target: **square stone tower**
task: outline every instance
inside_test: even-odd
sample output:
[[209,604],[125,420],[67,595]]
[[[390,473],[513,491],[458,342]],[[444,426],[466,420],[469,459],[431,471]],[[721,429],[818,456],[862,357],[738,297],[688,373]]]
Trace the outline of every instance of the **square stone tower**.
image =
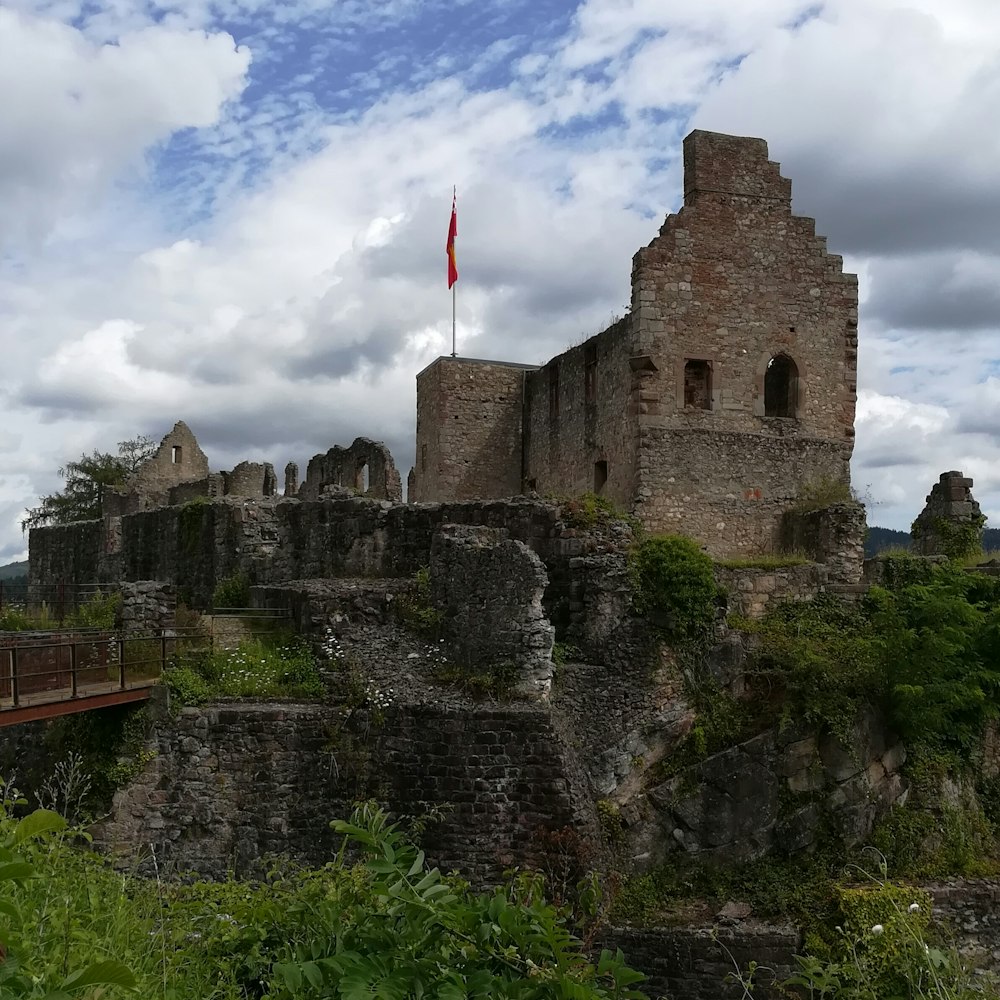
[[[854,433],[857,355],[857,282],[816,233],[814,221],[791,213],[791,185],[769,158],[765,141],[695,130],[684,141],[684,207],[667,218],[657,237],[633,257],[631,312],[603,332],[537,368],[526,367],[505,377],[502,400],[493,390],[497,364],[445,359],[463,402],[441,405],[444,371],[428,379],[433,365],[418,377],[417,498],[443,500],[506,495],[520,488],[570,496],[593,490],[636,514],[651,532],[679,532],[698,538],[716,556],[773,551],[777,544],[782,514],[818,485],[848,484]],[[434,455],[434,476],[419,472],[428,455]]]

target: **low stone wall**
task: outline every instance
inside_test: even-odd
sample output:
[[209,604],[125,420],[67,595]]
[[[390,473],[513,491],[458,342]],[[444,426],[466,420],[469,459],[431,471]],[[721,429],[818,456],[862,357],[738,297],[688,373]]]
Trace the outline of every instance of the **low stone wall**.
[[994,879],[972,880],[957,880],[932,884],[924,887],[930,893],[932,900],[932,915],[938,928],[944,932],[946,939],[953,940],[964,960],[973,969],[1000,975],[1000,881]]
[[807,563],[798,565],[772,568],[750,567],[728,567],[718,564],[714,565],[716,582],[726,590],[729,610],[751,618],[762,618],[771,608],[783,602],[812,600],[827,580],[825,568],[815,563]]
[[783,515],[781,527],[781,549],[786,552],[800,552],[826,567],[827,579],[830,584],[854,585],[860,582],[864,557],[864,541],[866,529],[865,507],[858,502],[844,502],[809,511],[790,510]]
[[178,718],[159,721],[153,738],[157,752],[139,779],[116,796],[112,814],[99,831],[98,842],[117,853],[156,851],[158,863],[211,876],[252,871],[263,854],[282,853],[316,866],[328,861],[336,844],[328,821],[349,815],[354,802],[371,796],[391,805],[394,814],[416,816],[441,809],[440,821],[430,824],[422,840],[429,857],[444,869],[459,868],[476,882],[496,880],[504,868],[515,863],[541,863],[544,844],[539,831],[565,828],[578,822],[561,749],[546,712],[521,705],[459,709],[443,705],[388,706],[382,713],[355,710],[347,721],[340,709],[322,705],[234,703],[183,709]]
[[647,975],[647,981],[639,985],[649,998],[668,997],[672,1000],[742,1000],[746,995],[732,974],[746,971],[752,961],[765,968],[756,975],[753,996],[758,1000],[766,1000],[779,994],[768,988],[774,981],[790,975],[794,966],[793,954],[801,950],[801,934],[796,928],[784,925],[770,925],[751,921],[732,927],[677,927],[648,929],[616,928],[609,930],[599,943],[602,947],[621,948],[631,965]]

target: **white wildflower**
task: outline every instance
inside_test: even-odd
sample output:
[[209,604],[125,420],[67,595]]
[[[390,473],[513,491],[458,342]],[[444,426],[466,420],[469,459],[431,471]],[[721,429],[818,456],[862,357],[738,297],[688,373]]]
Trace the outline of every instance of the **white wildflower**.
[[881,935],[884,931],[884,926],[880,924],[876,924],[871,927],[871,932],[876,935]]

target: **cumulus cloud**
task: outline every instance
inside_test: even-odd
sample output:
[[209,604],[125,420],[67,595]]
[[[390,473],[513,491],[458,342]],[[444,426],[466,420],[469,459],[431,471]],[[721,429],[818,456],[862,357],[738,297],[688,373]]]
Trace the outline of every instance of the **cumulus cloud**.
[[249,50],[236,48],[229,34],[147,27],[120,37],[115,44],[93,44],[77,27],[0,7],[0,98],[5,112],[0,117],[0,202],[4,207],[4,226],[0,241],[9,245],[20,239],[43,241],[53,226],[66,224],[64,217],[92,208],[124,170],[141,168],[143,154],[177,130],[210,126],[218,121],[223,105],[241,92],[250,59]]
[[5,220],[0,257],[0,320],[8,334],[7,411],[24,439],[0,442],[9,475],[0,486],[0,503],[25,504],[56,486],[55,468],[81,452],[142,432],[160,435],[179,417],[190,423],[217,468],[250,456],[283,466],[362,433],[386,439],[404,472],[412,457],[414,373],[450,346],[450,299],[444,281],[444,240],[452,183],[459,189],[459,349],[471,355],[538,362],[603,326],[626,307],[631,256],[680,202],[679,139],[692,126],[764,136],[792,182],[796,211],[818,217],[818,229],[861,275],[862,313],[856,479],[880,501],[875,522],[908,525],[940,470],[957,466],[974,475],[983,507],[1000,510],[1000,486],[990,471],[1000,457],[989,423],[999,409],[993,326],[999,303],[990,278],[1000,251],[1000,139],[991,124],[1000,86],[1000,9],[987,0],[956,0],[944,11],[932,0],[844,0],[819,6],[795,0],[583,0],[570,17],[541,19],[537,5],[513,4],[487,18],[475,9],[395,0],[384,4],[207,0],[152,5],[136,0],[17,0],[0,11],[0,95],[17,109],[0,120],[0,206]]

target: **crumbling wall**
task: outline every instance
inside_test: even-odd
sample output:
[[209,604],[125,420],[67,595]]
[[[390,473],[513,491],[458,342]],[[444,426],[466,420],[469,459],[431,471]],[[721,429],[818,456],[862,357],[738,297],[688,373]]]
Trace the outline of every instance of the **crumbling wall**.
[[751,618],[759,618],[781,603],[812,600],[828,581],[827,567],[814,563],[771,568],[749,567],[728,567],[715,564],[715,579],[726,591],[729,610]]
[[327,487],[340,487],[374,499],[398,502],[402,500],[401,480],[390,453],[383,443],[359,437],[347,449],[336,445],[324,454],[315,455],[309,462],[305,479],[298,488],[296,495],[301,500],[316,500],[322,498]]
[[809,511],[792,510],[784,513],[782,521],[782,549],[787,552],[803,553],[825,567],[827,584],[854,585],[861,581],[864,565],[864,541],[866,530],[865,508],[860,503],[844,502]]
[[173,628],[175,624],[176,596],[172,586],[156,581],[122,582],[120,589],[122,600],[119,616],[119,625],[124,632],[140,631],[157,631]]
[[525,381],[525,479],[528,487],[544,494],[577,496],[591,491],[607,498],[623,509],[629,509],[634,499],[637,471],[638,427],[634,393],[639,376],[630,365],[634,353],[631,317],[625,316],[594,337],[552,359],[543,368],[527,373]]
[[222,474],[224,482],[224,494],[227,496],[245,498],[270,498],[277,493],[277,482],[275,472],[271,463],[263,463],[243,461],[230,472]]
[[454,706],[414,705],[388,708],[383,724],[371,727],[367,739],[344,729],[341,708],[316,705],[231,704],[184,709],[176,720],[162,719],[153,738],[157,751],[138,780],[116,795],[112,816],[100,829],[99,844],[120,854],[145,854],[151,844],[160,865],[222,878],[231,869],[247,874],[266,853],[284,854],[308,864],[323,865],[336,850],[329,820],[348,816],[355,801],[372,796],[390,802],[395,813],[422,816],[433,807],[444,807],[440,822],[430,824],[421,841],[433,863],[447,870],[458,868],[478,882],[498,879],[505,865],[539,861],[538,831],[563,828],[577,820],[561,750],[545,711],[517,705],[458,709]]
[[148,509],[169,503],[169,488],[182,483],[205,479],[209,473],[208,460],[188,426],[182,421],[178,421],[173,428],[162,440],[154,455],[143,463],[129,480],[125,492],[136,498],[140,509]]
[[431,602],[443,613],[442,629],[459,666],[481,672],[499,667],[517,674],[516,689],[535,697],[546,697],[550,689],[553,671],[552,654],[555,631],[545,614],[542,602],[548,581],[544,563],[524,542],[503,537],[496,529],[461,525],[443,525],[432,540],[430,564]]
[[911,526],[911,549],[918,555],[965,555],[981,547],[984,518],[971,492],[973,481],[957,470],[943,473],[926,498],[926,505]]

